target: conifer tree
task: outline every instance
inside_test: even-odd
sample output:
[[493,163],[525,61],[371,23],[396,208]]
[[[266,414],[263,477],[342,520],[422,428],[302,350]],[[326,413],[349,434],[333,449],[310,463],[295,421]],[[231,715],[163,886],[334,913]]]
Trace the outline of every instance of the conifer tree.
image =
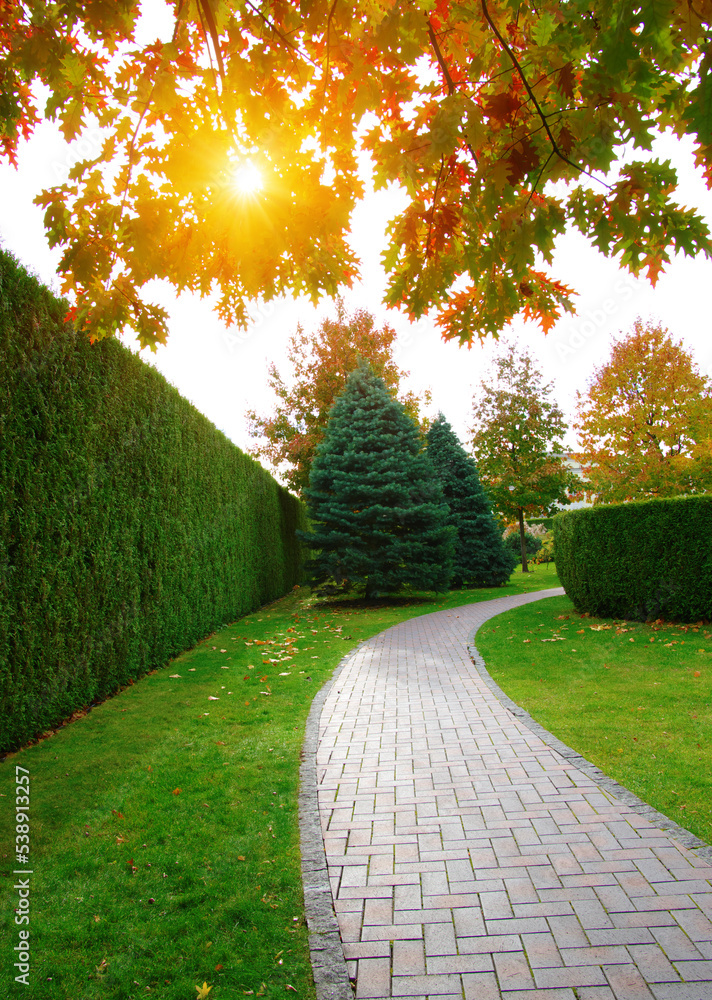
[[427,454],[440,482],[449,511],[448,523],[456,530],[452,587],[471,586],[496,586],[507,582],[516,564],[516,559],[505,545],[488,500],[480,482],[475,462],[465,451],[445,417],[440,413],[429,429]]
[[443,591],[448,585],[452,568],[453,530],[446,523],[448,510],[432,467],[422,447],[418,427],[401,404],[390,396],[383,380],[375,376],[368,365],[363,364],[350,375],[345,388],[332,407],[324,439],[317,448],[306,496],[313,531],[300,536],[317,553],[309,565],[314,582],[333,580],[345,587],[365,584],[367,597],[394,592],[407,583],[419,589]]

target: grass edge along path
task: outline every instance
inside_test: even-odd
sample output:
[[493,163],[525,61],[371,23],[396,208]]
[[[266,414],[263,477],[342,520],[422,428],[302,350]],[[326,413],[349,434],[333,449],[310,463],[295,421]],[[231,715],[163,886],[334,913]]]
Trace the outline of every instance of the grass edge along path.
[[481,626],[473,641],[490,675],[501,690],[545,729],[643,801],[709,845],[712,841],[712,626],[706,624],[644,623],[593,618],[575,611],[569,597],[556,597],[503,613]]
[[[531,574],[514,573],[506,587],[412,596],[367,607],[350,601],[319,602],[299,591],[228,626],[41,742],[6,757],[0,767],[0,855],[4,905],[0,911],[0,995],[32,1000],[136,1000],[150,996],[168,1000],[241,1000],[245,996],[314,998],[314,991],[303,907],[298,809],[300,756],[311,702],[345,655],[360,642],[402,620],[445,608],[559,586],[555,571],[539,567]],[[29,775],[29,821],[18,837],[29,837],[29,876],[15,876],[16,775]],[[27,985],[15,982],[19,930],[30,930]],[[17,883],[29,879],[29,896],[21,903]],[[14,922],[27,914],[29,924]]]

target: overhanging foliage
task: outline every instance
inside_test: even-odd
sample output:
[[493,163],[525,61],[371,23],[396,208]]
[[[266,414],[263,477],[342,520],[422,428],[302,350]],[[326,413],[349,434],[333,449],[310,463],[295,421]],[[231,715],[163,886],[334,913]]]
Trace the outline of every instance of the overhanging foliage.
[[[376,188],[398,183],[409,195],[409,205],[389,225],[387,301],[415,317],[434,309],[444,335],[466,341],[500,331],[517,313],[549,329],[563,310],[573,310],[571,292],[550,270],[555,238],[573,226],[629,271],[655,280],[673,252],[711,254],[709,230],[698,213],[675,202],[676,170],[648,155],[660,129],[694,138],[697,162],[712,183],[711,4],[658,0],[591,4],[589,0],[384,2],[173,0],[167,5],[174,30],[149,43],[136,39],[156,36],[138,0],[82,4],[42,3],[0,5],[0,151],[12,159],[39,119],[32,87],[39,80],[50,90],[44,115],[58,120],[67,139],[86,136],[89,151],[63,182],[40,196],[50,242],[62,248],[63,291],[77,294],[76,317],[96,338],[133,326],[144,345],[165,341],[166,313],[146,299],[145,284],[165,277],[179,290],[218,294],[218,314],[228,322],[247,323],[249,300],[289,292],[317,298],[353,281],[360,266],[348,241],[351,212],[362,193],[358,151],[371,155]],[[246,192],[244,167],[260,173],[262,188]]]

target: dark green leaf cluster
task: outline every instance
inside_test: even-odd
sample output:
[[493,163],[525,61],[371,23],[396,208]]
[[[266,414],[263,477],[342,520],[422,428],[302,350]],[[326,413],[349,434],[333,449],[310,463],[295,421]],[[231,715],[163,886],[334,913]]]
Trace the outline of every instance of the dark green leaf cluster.
[[467,454],[444,416],[440,413],[429,430],[427,453],[442,487],[444,497],[449,509],[448,522],[455,529],[456,535],[452,586],[496,586],[507,582],[516,564],[516,560],[502,541],[501,534],[480,481],[475,462]]
[[712,618],[712,495],[700,495],[596,506],[592,508],[560,513],[554,519],[554,541],[557,570],[566,592],[579,611],[602,617],[630,618],[643,621],[662,618],[689,622]]
[[424,452],[417,426],[399,403],[390,396],[382,379],[376,377],[365,364],[350,375],[346,387],[333,406],[325,436],[317,450],[306,494],[312,531],[301,536],[316,553],[310,563],[312,578],[317,584],[331,579],[344,586],[364,585],[368,597],[394,592],[406,584],[425,590],[445,591],[451,577],[453,529],[447,526],[447,508],[432,468]]
[[64,323],[67,305],[55,299],[8,256],[0,251],[0,750],[9,750],[193,645],[221,625],[285,593],[298,579],[301,551],[294,532],[303,520],[303,506],[222,435],[153,369],[112,339],[92,345]]
[[[519,561],[521,557],[521,538],[519,532],[511,532],[504,541],[507,547]],[[538,552],[542,545],[541,539],[528,532],[525,531],[524,536],[525,547],[527,556],[532,556]]]

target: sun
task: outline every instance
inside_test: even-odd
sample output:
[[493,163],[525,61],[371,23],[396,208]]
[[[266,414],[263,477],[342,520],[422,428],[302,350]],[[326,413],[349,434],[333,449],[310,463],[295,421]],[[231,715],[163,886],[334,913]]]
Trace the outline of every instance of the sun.
[[235,186],[239,192],[244,195],[255,195],[263,186],[263,180],[262,175],[258,167],[250,161],[245,161],[233,171],[233,179]]

